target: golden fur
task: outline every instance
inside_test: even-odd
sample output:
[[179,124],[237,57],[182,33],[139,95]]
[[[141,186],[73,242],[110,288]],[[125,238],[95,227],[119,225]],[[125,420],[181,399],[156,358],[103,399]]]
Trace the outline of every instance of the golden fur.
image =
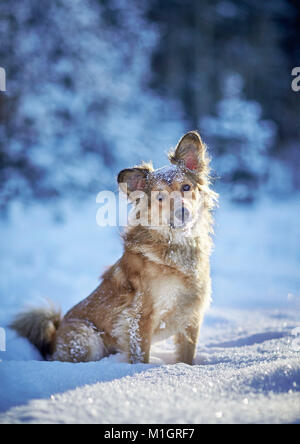
[[[50,354],[47,359],[74,362],[83,362],[97,360],[111,353],[121,351],[127,354],[129,362],[149,362],[150,349],[152,342],[174,336],[177,350],[177,361],[193,364],[199,331],[205,310],[209,306],[211,290],[209,257],[211,252],[212,217],[211,212],[218,196],[210,189],[209,174],[209,161],[206,148],[197,132],[190,132],[183,137],[169,157],[172,165],[155,171],[150,163],[124,170],[117,177],[121,187],[126,188],[127,193],[140,192],[144,193],[135,203],[140,219],[148,222],[150,209],[159,220],[161,224],[144,226],[140,224],[128,227],[123,235],[124,245],[124,253],[120,260],[103,274],[101,284],[89,297],[70,310],[59,323],[55,314],[51,317],[47,311],[41,317],[41,311],[22,314],[12,326],[23,336],[27,336],[40,350],[47,350]],[[175,191],[182,195],[182,203],[192,217],[190,226],[174,227],[174,214],[164,218],[163,210],[168,201],[162,198],[153,210],[147,198],[154,192],[159,195],[165,192],[171,193]],[[186,197],[182,192],[182,187],[185,183],[192,188]],[[170,205],[175,212],[175,202]]]

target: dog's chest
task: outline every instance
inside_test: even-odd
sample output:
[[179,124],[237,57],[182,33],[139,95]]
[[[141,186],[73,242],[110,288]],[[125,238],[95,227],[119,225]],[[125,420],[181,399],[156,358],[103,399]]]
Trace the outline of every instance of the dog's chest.
[[188,301],[190,297],[190,293],[183,280],[176,276],[161,276],[153,280],[151,286],[151,291],[153,307],[153,318],[155,334],[154,340],[159,340],[174,334],[183,328],[187,321],[191,307]]

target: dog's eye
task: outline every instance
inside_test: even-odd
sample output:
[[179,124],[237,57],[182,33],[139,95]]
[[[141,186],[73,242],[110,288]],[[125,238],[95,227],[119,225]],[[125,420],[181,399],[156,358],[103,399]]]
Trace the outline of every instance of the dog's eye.
[[161,193],[160,192],[157,196],[158,201],[161,202],[164,200],[164,195]]
[[183,193],[184,192],[190,191],[191,187],[190,185],[186,184],[184,185],[183,185],[181,189],[182,189]]

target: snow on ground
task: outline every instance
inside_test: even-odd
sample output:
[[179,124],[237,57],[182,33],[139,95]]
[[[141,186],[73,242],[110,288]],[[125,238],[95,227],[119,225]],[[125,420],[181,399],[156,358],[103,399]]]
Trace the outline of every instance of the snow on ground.
[[[300,226],[296,219],[300,209],[300,201],[295,199],[287,202],[272,202],[264,200],[254,207],[239,207],[223,202],[217,214],[216,233],[216,246],[212,263],[214,290],[214,301],[203,326],[195,365],[173,364],[173,348],[171,340],[154,345],[150,365],[128,365],[121,354],[108,357],[97,363],[75,364],[42,361],[35,348],[6,328],[6,351],[0,354],[0,423],[247,423],[251,422],[272,423],[300,423],[300,248]],[[81,206],[64,208],[65,218],[51,216],[46,209],[35,207],[25,214],[20,207],[15,207],[10,221],[0,223],[1,238],[0,255],[0,327],[5,328],[12,316],[26,304],[40,304],[44,296],[60,304],[65,311],[93,290],[103,269],[115,261],[121,253],[121,245],[116,229],[96,227],[96,204],[91,202]]]
[[171,344],[156,346],[150,365],[131,365],[124,362],[121,355],[106,358],[97,363],[81,364],[10,361],[3,362],[0,367],[0,373],[3,390],[1,397],[2,410],[14,404],[21,404],[0,415],[0,423],[134,423],[156,423],[259,422],[292,423],[300,420],[300,365],[299,360],[300,336],[295,329],[295,325],[300,325],[297,316],[269,313],[232,311],[214,310],[207,318],[200,344],[196,365],[192,367],[184,364],[172,365]]

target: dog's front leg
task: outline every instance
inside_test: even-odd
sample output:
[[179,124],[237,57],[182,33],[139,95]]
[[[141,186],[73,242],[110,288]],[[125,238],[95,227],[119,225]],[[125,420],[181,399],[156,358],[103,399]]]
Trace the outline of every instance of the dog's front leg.
[[176,362],[182,362],[187,364],[192,365],[195,357],[201,322],[200,320],[196,325],[186,327],[183,333],[177,334],[175,338],[176,350]]
[[129,328],[128,335],[129,351],[128,349],[129,361],[131,363],[149,363],[151,342],[151,332],[149,322],[149,320],[145,319],[144,320],[141,316],[136,318],[130,323]]

